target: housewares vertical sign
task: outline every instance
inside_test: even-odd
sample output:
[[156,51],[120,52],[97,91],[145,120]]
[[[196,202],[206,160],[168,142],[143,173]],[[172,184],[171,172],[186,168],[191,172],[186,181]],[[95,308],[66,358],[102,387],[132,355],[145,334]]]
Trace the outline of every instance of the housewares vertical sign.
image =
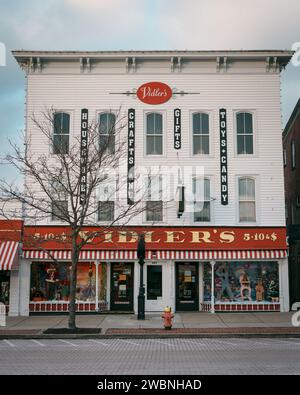
[[174,149],[181,149],[181,110],[179,109],[175,109],[174,112]]
[[226,109],[219,109],[220,135],[220,165],[221,187],[221,205],[228,205],[228,178],[227,155],[227,124]]
[[84,204],[86,199],[87,179],[87,143],[88,135],[87,137],[88,131],[88,110],[86,109],[82,109],[81,114],[81,134],[80,157],[80,204]]
[[127,188],[127,204],[129,205],[133,205],[134,203],[134,176],[135,154],[135,110],[133,109],[129,109],[128,112],[128,161]]

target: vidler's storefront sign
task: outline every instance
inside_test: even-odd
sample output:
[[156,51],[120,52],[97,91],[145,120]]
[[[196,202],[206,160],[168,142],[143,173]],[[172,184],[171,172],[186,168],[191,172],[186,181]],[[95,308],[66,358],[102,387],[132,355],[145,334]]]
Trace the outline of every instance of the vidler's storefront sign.
[[147,104],[156,105],[164,103],[168,101],[169,101],[172,96],[172,90],[167,84],[160,82],[147,82],[139,87],[136,94],[140,101]]
[[[202,227],[133,227],[121,228],[115,227],[111,228],[87,227],[80,232],[79,237],[81,239],[87,238],[88,244],[83,248],[97,250],[136,249],[138,239],[140,234],[145,234],[146,250],[168,250],[172,249],[181,250],[242,250],[257,249],[261,250],[282,249],[286,249],[286,229],[283,227],[272,228],[264,227]],[[24,249],[34,249],[38,247],[45,249],[65,249],[71,247],[70,230],[68,227],[41,227],[27,226],[24,231]]]

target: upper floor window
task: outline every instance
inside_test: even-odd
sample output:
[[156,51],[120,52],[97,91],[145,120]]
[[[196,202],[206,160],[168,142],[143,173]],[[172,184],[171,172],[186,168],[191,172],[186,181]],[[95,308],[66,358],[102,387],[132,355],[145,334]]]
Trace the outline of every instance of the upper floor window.
[[113,222],[115,218],[115,211],[116,189],[116,183],[114,179],[107,174],[105,176],[106,178],[100,183],[99,188],[97,195],[98,205],[98,221],[109,222]]
[[153,112],[146,115],[146,155],[163,155],[163,118],[162,114]]
[[195,197],[194,202],[194,222],[209,222],[211,219],[211,211],[210,204],[211,200],[210,193],[210,180],[205,178],[204,180],[202,179],[193,178],[193,192]]
[[99,115],[99,147],[101,151],[106,151],[113,154],[115,151],[115,128],[116,118],[115,114],[111,113],[102,113],[100,114]]
[[295,169],[296,167],[296,150],[295,141],[292,141],[291,146],[291,157],[292,169]]
[[195,113],[194,112],[192,121],[193,129],[193,154],[209,154],[209,115],[205,113],[199,113]]
[[239,178],[238,184],[239,202],[239,222],[256,222],[256,213],[255,190],[255,179],[247,177]]
[[287,164],[287,153],[285,148],[283,151],[283,163],[285,167]]
[[70,115],[66,113],[62,112],[58,112],[54,114],[54,123],[53,146],[53,154],[67,154],[69,151],[69,145],[70,123]]
[[51,203],[51,213],[52,213],[51,217],[52,221],[63,221],[68,218],[68,202],[65,200],[53,200]]
[[240,112],[236,114],[237,148],[237,154],[249,154],[247,155],[253,154],[254,150],[253,145],[254,145],[253,140],[253,115],[248,112]]
[[159,222],[163,221],[163,212],[162,189],[162,176],[158,175],[154,176],[149,175],[147,179],[146,192],[146,221]]

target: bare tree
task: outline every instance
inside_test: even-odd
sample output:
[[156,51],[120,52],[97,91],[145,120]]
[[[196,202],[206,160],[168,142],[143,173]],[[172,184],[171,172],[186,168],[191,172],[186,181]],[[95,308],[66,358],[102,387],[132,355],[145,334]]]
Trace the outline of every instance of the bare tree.
[[[27,222],[33,224],[42,224],[47,219],[51,218],[68,227],[69,233],[64,240],[60,241],[63,247],[71,249],[71,261],[69,311],[69,329],[76,329],[76,288],[77,266],[82,248],[107,228],[114,225],[125,226],[130,219],[143,211],[142,199],[137,199],[133,204],[127,205],[126,192],[127,174],[120,175],[119,170],[122,166],[127,170],[126,153],[127,141],[122,132],[127,124],[127,116],[121,116],[121,109],[116,116],[111,117],[113,122],[108,121],[105,134],[101,135],[101,125],[94,123],[89,123],[85,126],[86,134],[84,140],[80,134],[71,141],[64,134],[63,126],[53,109],[47,109],[37,118],[34,114],[31,118],[35,130],[34,135],[40,135],[38,143],[45,145],[44,153],[38,152],[37,139],[32,140],[30,133],[24,136],[24,148],[20,148],[17,144],[11,142],[12,152],[3,159],[5,163],[14,167],[25,179],[24,187],[1,179],[0,184],[1,202],[17,201],[21,203],[25,211],[23,215]],[[86,226],[97,226],[98,200],[98,194],[111,177],[114,181],[114,190],[116,209],[114,219],[96,231],[82,232]],[[36,249],[44,250],[42,240],[31,240]],[[48,251],[50,259],[54,259]],[[123,197],[119,198],[122,193]]]

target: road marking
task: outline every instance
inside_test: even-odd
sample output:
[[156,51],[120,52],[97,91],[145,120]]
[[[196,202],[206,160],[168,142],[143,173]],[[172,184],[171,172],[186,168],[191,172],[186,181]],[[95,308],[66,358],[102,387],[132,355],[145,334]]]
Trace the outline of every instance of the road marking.
[[9,341],[10,340],[4,339],[3,341],[11,347],[16,347],[16,345]]
[[203,344],[203,340],[202,342],[200,338],[199,341],[187,339],[180,339],[180,341],[188,342],[190,343],[197,344],[199,346],[208,346],[206,345],[205,344],[204,342]]
[[118,339],[118,340],[126,343],[135,345],[139,346],[139,344],[134,342],[129,341],[122,339]]
[[103,345],[108,346],[110,345],[108,344],[97,340],[91,339],[88,340],[91,342],[92,342]]
[[167,345],[171,347],[175,347],[175,345],[169,343],[154,339],[150,339],[148,340],[160,343]]
[[60,341],[70,345],[74,347],[76,347],[76,344],[70,342],[66,340],[60,339],[58,340]]
[[37,344],[42,347],[46,347],[44,346],[46,345],[41,342],[37,340],[33,339],[31,339],[31,341]]

